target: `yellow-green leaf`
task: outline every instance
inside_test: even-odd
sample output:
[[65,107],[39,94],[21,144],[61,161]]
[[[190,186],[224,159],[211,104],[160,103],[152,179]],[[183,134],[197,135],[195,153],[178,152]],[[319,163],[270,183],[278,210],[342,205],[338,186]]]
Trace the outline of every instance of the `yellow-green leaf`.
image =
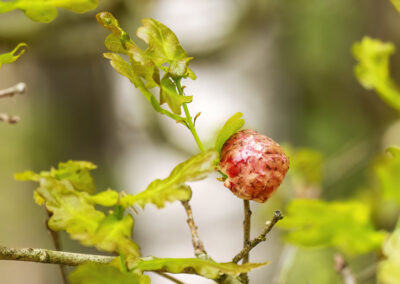
[[46,23],[53,21],[57,16],[58,13],[57,8],[64,8],[76,13],[84,13],[88,11],[92,10],[96,8],[98,4],[98,0],[13,0],[9,1],[0,1],[0,13],[5,13],[16,9],[21,10],[26,14],[26,16],[35,21]]
[[140,271],[155,271],[159,270],[171,273],[188,273],[200,275],[206,278],[216,280],[223,274],[234,276],[238,276],[239,274],[248,272],[252,270],[268,264],[268,262],[262,263],[248,263],[241,265],[233,263],[218,263],[211,260],[207,260],[196,258],[152,258],[148,259],[142,259],[137,261],[133,268]]
[[343,253],[350,254],[361,254],[378,249],[381,245],[387,233],[380,231],[376,231],[370,221],[370,210],[365,203],[352,201],[342,202],[325,202],[320,200],[298,199],[293,201],[288,205],[286,217],[277,225],[289,231],[285,239],[291,243],[302,246],[311,247],[334,247],[340,249]]
[[72,284],[132,284],[150,284],[150,278],[147,276],[142,276],[134,273],[128,272],[124,272],[115,267],[111,265],[101,264],[88,263],[88,264],[81,265],[70,274],[69,278]]
[[176,114],[181,114],[181,110],[182,104],[192,102],[192,96],[183,96],[179,95],[177,91],[176,86],[172,80],[172,79],[168,77],[164,77],[161,81],[160,96],[160,104],[162,104],[166,102],[171,110]]
[[214,171],[215,167],[213,163],[217,156],[216,150],[210,150],[206,152],[198,154],[186,161],[176,166],[168,177],[164,179],[158,179],[154,181],[148,186],[146,190],[136,195],[127,195],[121,198],[121,204],[126,207],[136,204],[143,207],[150,202],[160,208],[164,207],[166,202],[171,202],[179,200],[188,200],[191,196],[191,189],[185,185],[188,182],[200,180],[206,178],[210,173]]
[[394,5],[398,12],[400,12],[400,0],[390,0],[393,5]]
[[400,206],[400,148],[392,147],[386,151],[391,155],[383,157],[380,161],[378,161],[374,168],[376,176],[379,182],[380,188],[383,192],[383,196],[387,199],[396,201]]
[[399,220],[395,230],[384,244],[383,248],[383,252],[386,257],[387,258],[379,263],[377,277],[378,275],[378,280],[380,284],[396,284],[400,283],[400,269],[399,271],[400,265],[400,220]]
[[229,138],[231,136],[240,130],[243,126],[245,122],[243,118],[242,119],[243,114],[239,112],[234,115],[228,119],[220,131],[217,137],[216,143],[215,144],[215,148],[218,153],[220,153],[222,148],[224,144]]
[[20,43],[10,52],[2,54],[0,54],[0,69],[2,65],[3,64],[7,64],[11,63],[15,61],[23,54],[24,54],[28,47],[27,44],[23,43]]
[[[192,57],[188,57],[185,51],[180,44],[178,39],[174,33],[167,27],[161,23],[153,19],[143,19],[142,22],[143,26],[137,29],[137,36],[145,41],[149,45],[145,52],[147,56],[153,60],[158,67],[171,74],[172,77],[185,77],[189,76],[188,69],[188,64]],[[165,68],[165,64],[169,64],[167,68]]]
[[400,112],[400,91],[398,86],[392,79],[390,75],[389,64],[389,58],[395,51],[395,46],[391,43],[385,43],[376,39],[372,39],[368,37],[364,37],[361,42],[355,43],[353,46],[353,53],[358,62],[358,63],[355,67],[355,75],[363,87],[370,90],[375,90],[384,102]]

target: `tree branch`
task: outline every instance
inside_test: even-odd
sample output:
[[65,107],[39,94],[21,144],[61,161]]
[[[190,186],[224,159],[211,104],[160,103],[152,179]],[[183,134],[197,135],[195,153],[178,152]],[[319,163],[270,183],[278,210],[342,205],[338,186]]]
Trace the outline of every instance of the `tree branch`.
[[272,219],[272,220],[266,222],[266,226],[263,232],[257,237],[248,243],[242,250],[242,251],[237,254],[232,260],[232,262],[237,263],[242,259],[256,246],[260,243],[264,241],[266,241],[266,235],[271,231],[274,226],[279,220],[283,219],[283,217],[280,211],[276,210]]
[[77,266],[86,263],[93,263],[106,264],[111,262],[115,257],[110,256],[96,255],[83,254],[49,250],[47,249],[21,248],[9,248],[0,246],[0,260],[13,260],[35,262],[42,263],[55,264],[59,264],[73,266]]
[[12,116],[2,113],[0,113],[0,121],[6,122],[11,124],[15,124],[19,122],[20,120],[21,119],[17,116]]
[[[250,204],[249,200],[245,200],[243,201],[244,207],[244,212],[243,231],[244,235],[243,240],[243,250],[248,245],[250,241],[251,225],[251,218],[252,212],[250,208]],[[244,284],[250,283],[249,282],[248,273],[243,273],[239,276],[241,280]],[[242,265],[249,262],[249,251],[247,251],[243,257]]]
[[6,89],[0,90],[0,98],[11,97],[18,94],[22,94],[25,93],[26,89],[26,84],[22,82],[17,84],[16,85]]
[[341,276],[344,284],[356,284],[356,281],[354,276],[352,273],[352,272],[348,266],[347,262],[346,262],[341,254],[335,254],[334,257],[334,261],[335,269]]
[[187,214],[188,220],[187,218],[187,223],[190,229],[192,237],[192,243],[196,257],[207,256],[207,252],[205,251],[203,243],[199,237],[197,230],[197,226],[195,224],[193,216],[191,207],[189,203],[189,201],[181,201],[182,204]]

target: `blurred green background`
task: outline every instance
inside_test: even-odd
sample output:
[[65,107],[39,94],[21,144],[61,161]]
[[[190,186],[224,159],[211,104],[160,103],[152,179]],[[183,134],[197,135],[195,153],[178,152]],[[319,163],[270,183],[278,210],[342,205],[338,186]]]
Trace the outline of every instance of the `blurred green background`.
[[[33,185],[13,181],[13,173],[29,169],[38,171],[70,159],[91,161],[98,165],[95,176],[99,189],[110,188],[132,192],[141,191],[152,179],[166,176],[175,164],[196,151],[196,146],[188,131],[155,113],[128,81],[114,72],[102,55],[105,50],[103,42],[107,32],[95,21],[95,13],[104,10],[112,12],[120,21],[122,26],[133,35],[142,18],[153,17],[171,28],[177,35],[189,55],[195,57],[191,66],[199,79],[185,82],[188,94],[193,95],[192,113],[202,112],[197,125],[201,137],[211,145],[216,132],[228,117],[238,111],[243,112],[248,128],[254,128],[283,144],[314,149],[323,156],[321,195],[328,200],[365,195],[364,189],[368,184],[371,164],[388,144],[400,144],[400,127],[396,112],[385,105],[378,97],[362,88],[353,75],[354,60],[351,54],[351,45],[367,35],[400,45],[400,16],[388,0],[342,1],[292,0],[209,0],[205,1],[185,0],[101,0],[97,10],[80,15],[61,10],[58,18],[50,24],[33,23],[19,11],[0,15],[0,53],[7,52],[19,42],[27,42],[30,48],[16,63],[3,66],[0,72],[0,89],[5,88],[22,81],[29,87],[26,95],[0,100],[0,111],[21,116],[21,122],[16,125],[0,124],[0,244],[12,247],[52,247],[51,239],[45,227],[45,212],[32,202]],[[241,203],[212,178],[194,189],[193,207],[207,248],[217,260],[228,261],[241,247]],[[271,260],[270,265],[251,274],[253,283],[338,283],[339,279],[333,268],[332,251],[299,249],[282,244],[280,231],[276,229],[267,243],[260,246],[254,260]],[[161,256],[191,256],[190,240],[182,209],[171,204],[171,208],[138,213],[135,235],[145,254]],[[0,265],[1,283],[59,283],[58,267],[54,266],[2,261]],[[293,194],[287,183],[282,188],[282,193],[263,206],[254,206],[256,218],[253,231],[258,232],[273,210],[281,208],[285,194]],[[376,258],[372,255],[352,259],[351,264],[358,273]],[[96,252],[82,247],[62,235],[64,250]],[[392,73],[394,78],[400,78],[400,55],[392,58]],[[392,228],[396,219],[375,217],[378,227]],[[374,283],[373,271],[359,283]],[[188,277],[188,283],[210,283],[204,280]],[[165,283],[165,280],[154,277],[154,283]],[[394,216],[391,208],[387,208],[390,216]]]

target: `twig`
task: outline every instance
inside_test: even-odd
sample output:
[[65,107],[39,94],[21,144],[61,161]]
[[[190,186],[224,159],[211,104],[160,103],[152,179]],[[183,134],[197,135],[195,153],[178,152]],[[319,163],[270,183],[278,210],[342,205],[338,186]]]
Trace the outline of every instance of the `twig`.
[[6,89],[0,90],[0,98],[9,97],[11,97],[18,94],[22,94],[25,93],[26,89],[26,84],[22,82],[17,84],[16,85]]
[[197,230],[197,226],[195,224],[193,216],[191,207],[189,203],[189,201],[183,201],[181,202],[187,214],[188,220],[187,218],[187,223],[190,229],[192,237],[192,243],[196,257],[200,257],[203,256],[207,257],[207,252],[205,251],[203,243],[199,237]]
[[[251,225],[251,218],[252,212],[250,208],[250,204],[249,200],[244,200],[243,205],[244,203],[244,212],[243,231],[244,235],[243,240],[243,250],[248,245],[250,241]],[[242,283],[246,284],[249,283],[248,273],[243,273],[238,277],[241,279]],[[242,265],[249,262],[249,251],[247,251],[243,257]]]
[[42,263],[55,264],[59,264],[73,266],[77,266],[86,263],[93,263],[106,264],[111,262],[115,257],[99,255],[94,255],[75,253],[56,251],[44,249],[24,248],[16,249],[18,248],[9,248],[0,246],[0,260],[13,260],[35,262]]
[[2,113],[0,113],[0,121],[6,122],[12,124],[18,123],[20,120],[21,119],[17,116],[12,116]]
[[335,254],[334,257],[334,261],[335,269],[341,276],[344,284],[356,284],[356,282],[355,278],[352,273],[352,272],[348,266],[347,262],[344,260],[343,256],[339,254]]
[[273,217],[271,221],[266,222],[266,227],[262,233],[257,237],[248,243],[242,250],[242,251],[237,254],[232,260],[233,263],[237,263],[242,259],[256,246],[260,243],[264,241],[266,241],[266,235],[271,231],[274,226],[279,220],[283,219],[283,217],[280,211],[276,210]]
[[[51,236],[52,240],[55,250],[59,251],[63,250],[62,249],[59,237],[59,233],[54,231],[49,228],[48,224],[48,220],[49,220],[51,216],[51,212],[46,209],[47,215],[48,215],[48,219],[46,221],[46,226]],[[64,284],[68,284],[68,280],[64,265],[60,264],[59,267],[61,276],[63,283]]]
[[167,274],[163,272],[158,272],[156,271],[155,273],[175,283],[180,284],[185,284],[185,283]]

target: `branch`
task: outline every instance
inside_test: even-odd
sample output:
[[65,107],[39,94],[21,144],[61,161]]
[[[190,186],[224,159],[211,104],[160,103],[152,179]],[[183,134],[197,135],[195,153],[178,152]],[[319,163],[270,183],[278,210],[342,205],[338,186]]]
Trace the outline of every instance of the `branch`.
[[0,90],[0,98],[11,97],[18,94],[22,94],[25,93],[26,89],[26,84],[21,82],[21,83],[16,84],[16,85],[6,89],[2,90]]
[[[245,249],[247,245],[248,245],[250,241],[251,225],[251,218],[252,212],[250,208],[250,204],[249,200],[244,200],[244,213],[243,230],[244,234],[243,249]],[[239,276],[241,280],[244,284],[250,283],[249,282],[248,273],[243,273]],[[249,251],[248,251],[244,254],[242,264],[248,263],[249,261]]]
[[352,273],[352,272],[348,266],[347,262],[344,260],[343,256],[339,254],[335,254],[334,257],[334,261],[335,269],[341,276],[344,284],[356,284],[356,281],[354,276]]
[[111,262],[115,257],[99,255],[94,255],[75,253],[56,251],[45,249],[23,248],[18,249],[14,248],[9,248],[0,246],[0,260],[13,260],[35,262],[42,263],[55,264],[59,264],[72,266],[76,266],[87,263],[93,263],[106,264]]
[[264,241],[266,241],[266,235],[271,231],[274,226],[279,220],[283,219],[283,217],[280,211],[276,210],[272,219],[272,220],[266,222],[266,227],[262,233],[257,237],[251,241],[243,248],[241,252],[240,252],[233,258],[232,262],[237,263],[242,259],[256,246],[260,243]]
[[197,226],[195,224],[193,216],[191,207],[189,203],[189,201],[181,201],[182,204],[187,214],[188,220],[187,218],[187,223],[190,229],[192,237],[192,243],[196,257],[205,256],[207,256],[207,252],[205,251],[203,243],[199,237],[197,230]]
[[6,122],[12,124],[18,123],[20,120],[21,119],[17,116],[12,116],[2,113],[0,113],[0,121]]

